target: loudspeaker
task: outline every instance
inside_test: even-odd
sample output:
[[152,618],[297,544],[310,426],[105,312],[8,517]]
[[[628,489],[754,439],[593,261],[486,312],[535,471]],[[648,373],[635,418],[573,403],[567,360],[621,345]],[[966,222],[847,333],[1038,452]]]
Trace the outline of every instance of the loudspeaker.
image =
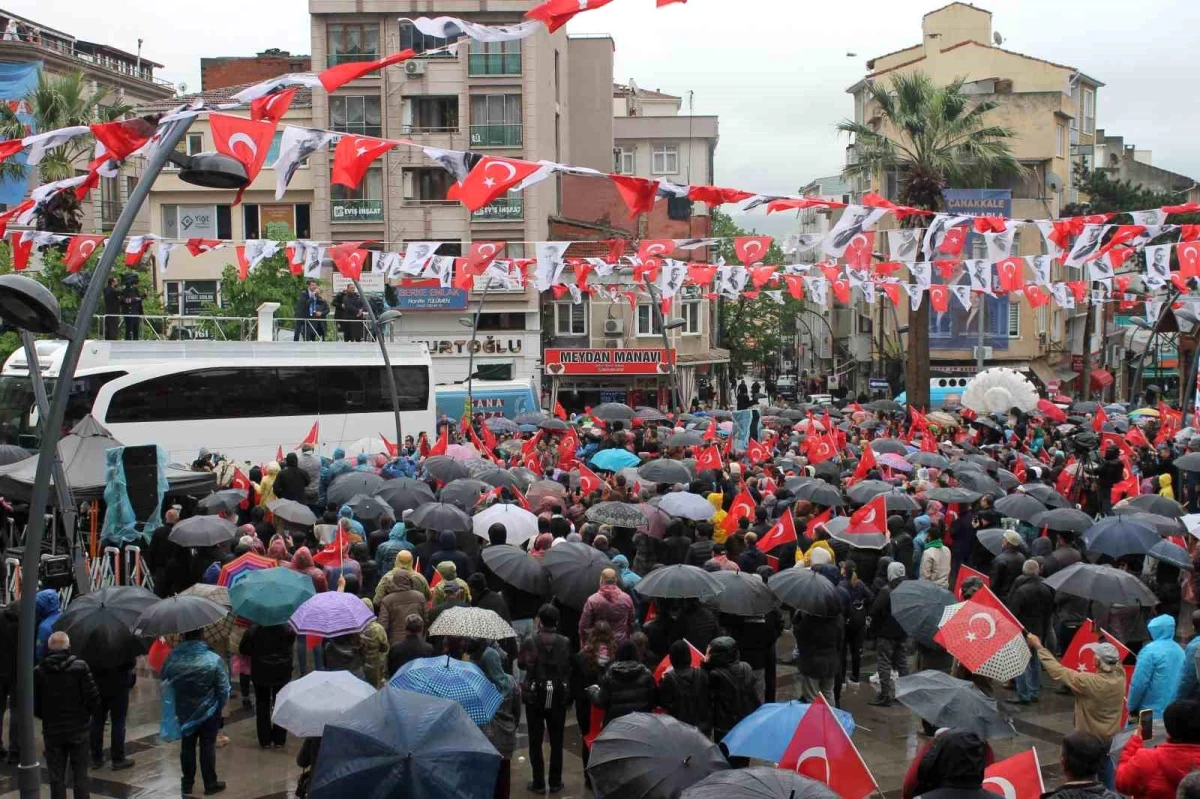
[[40,580],[43,588],[61,589],[74,585],[75,577],[70,555],[46,555],[42,557],[40,564]]
[[122,454],[122,460],[126,481],[128,497],[137,521],[143,522],[149,519],[158,503],[158,461],[157,448],[152,445],[124,447]]

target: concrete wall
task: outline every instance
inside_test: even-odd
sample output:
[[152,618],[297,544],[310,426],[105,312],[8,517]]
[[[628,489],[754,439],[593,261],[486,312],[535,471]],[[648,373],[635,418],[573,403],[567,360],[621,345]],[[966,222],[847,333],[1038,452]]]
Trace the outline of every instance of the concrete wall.
[[613,114],[610,102],[614,47],[613,39],[606,37],[586,38],[572,37],[568,39],[569,72],[570,86],[568,102],[571,120],[570,151],[573,165],[611,172],[613,166]]

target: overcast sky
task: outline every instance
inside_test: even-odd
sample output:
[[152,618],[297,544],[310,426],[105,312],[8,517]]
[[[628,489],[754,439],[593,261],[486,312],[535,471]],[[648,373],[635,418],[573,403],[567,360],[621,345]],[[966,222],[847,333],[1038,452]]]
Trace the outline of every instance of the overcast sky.
[[[849,2],[813,2],[809,0],[694,0],[656,10],[654,0],[613,0],[607,7],[580,15],[567,27],[570,33],[609,33],[616,39],[615,80],[679,95],[694,91],[695,113],[720,116],[720,140],[716,157],[716,183],[767,193],[790,193],[814,178],[839,172],[846,142],[833,127],[853,110],[846,89],[864,75],[867,58],[919,43],[921,16],[942,4],[936,0],[853,0]],[[993,28],[1004,36],[1006,49],[1073,66],[1106,84],[1098,98],[1097,125],[1152,153],[1155,166],[1200,177],[1200,149],[1194,144],[1200,124],[1200,105],[1192,100],[1197,85],[1194,49],[1188,39],[1200,20],[1200,4],[1192,0],[1154,0],[1134,6],[1113,0],[1055,0],[1039,3],[995,0],[978,4],[993,12]],[[157,0],[4,0],[6,9],[81,37],[134,51],[141,36],[144,56],[168,66],[157,74],[198,91],[200,57],[250,54],[273,46],[304,54],[311,50],[304,0],[206,0],[190,14],[164,12],[177,6]],[[778,234],[790,226],[784,219],[765,222],[758,212],[741,221]]]

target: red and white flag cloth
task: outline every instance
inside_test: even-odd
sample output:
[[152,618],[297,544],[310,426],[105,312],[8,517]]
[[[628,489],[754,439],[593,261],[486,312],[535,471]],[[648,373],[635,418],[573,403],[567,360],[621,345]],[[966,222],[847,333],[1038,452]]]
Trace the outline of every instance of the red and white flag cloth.
[[727,534],[731,534],[738,529],[738,523],[741,518],[753,518],[757,506],[752,496],[747,489],[743,488],[734,499],[721,526]]
[[473,212],[486,206],[505,193],[514,186],[528,178],[538,171],[540,165],[520,160],[487,156],[480,159],[470,171],[462,182],[454,184],[447,193],[446,199],[456,199]]
[[131,237],[126,241],[126,245],[124,251],[125,256],[124,261],[127,266],[134,266],[138,264],[146,253],[160,238],[153,234],[145,234]]
[[723,463],[719,451],[715,445],[710,445],[701,450],[697,456],[696,465],[697,472],[709,470],[714,470],[718,471],[722,469]]
[[277,124],[289,109],[299,87],[292,87],[257,98],[250,102],[251,119],[257,121],[269,121]]
[[954,595],[958,600],[963,601],[962,586],[965,581],[972,577],[979,577],[985,586],[990,586],[990,577],[964,564],[960,564],[954,588]]
[[73,139],[91,132],[89,126],[72,126],[34,134],[24,137],[21,141],[22,149],[28,148],[25,165],[31,166],[39,164],[48,151],[63,146]]
[[[704,654],[688,641],[684,639],[689,648],[690,654],[690,664],[692,668],[700,668],[705,660]],[[660,683],[664,675],[668,672],[674,670],[668,655],[659,663],[654,672],[654,678],[656,683]]]
[[756,541],[755,547],[762,552],[768,552],[775,548],[798,540],[794,519],[789,507],[770,529]]
[[136,117],[132,119],[92,124],[90,129],[97,142],[103,147],[103,153],[107,158],[123,161],[146,145],[158,130],[156,125],[140,117]]
[[331,93],[345,84],[369,73],[408,60],[417,54],[411,49],[407,49],[383,58],[371,61],[357,62],[351,62],[337,65],[318,73],[317,78],[326,91]]
[[815,700],[802,717],[777,767],[824,783],[843,799],[862,799],[878,790],[878,785],[859,752],[832,712],[822,694],[818,693]]
[[601,478],[580,462],[578,469],[581,489],[585,495],[589,495],[594,491],[599,490],[603,484]]
[[314,423],[305,437],[300,443],[300,448],[306,445],[310,445],[315,448],[318,444],[319,438],[319,419],[313,422]]
[[[227,114],[209,113],[210,127],[216,150],[239,161],[245,169],[247,177],[247,185],[255,179],[261,170],[269,153],[277,125],[271,122],[257,121]],[[234,205],[239,204],[246,187],[239,189]]]
[[985,769],[982,787],[1003,796],[1007,799],[1038,799],[1045,791],[1041,768],[1036,749],[1031,749],[995,763]]
[[545,25],[549,32],[553,33],[564,25],[572,18],[582,12],[596,9],[608,4],[612,0],[546,0],[526,13],[527,18],[540,21]]
[[105,241],[105,237],[101,235],[75,235],[71,239],[63,262],[67,272],[72,273],[79,272],[87,261],[101,245]]
[[852,482],[856,482],[865,479],[871,470],[879,468],[873,448],[868,445],[863,447],[862,454],[858,464],[852,476]]
[[335,150],[331,175],[331,182],[353,189],[357,188],[373,162],[386,152],[396,146],[395,142],[368,136],[344,135],[339,141]]
[[944,611],[934,640],[942,646],[971,672],[1003,682],[1013,679],[1024,671],[1032,657],[1020,624],[988,588],[984,587],[969,600],[948,606]]
[[1131,654],[1131,650],[1113,636],[1102,629],[1091,619],[1086,619],[1075,634],[1061,660],[1063,666],[1080,672],[1095,673],[1095,650],[1101,643],[1111,643],[1117,650],[1122,662]]

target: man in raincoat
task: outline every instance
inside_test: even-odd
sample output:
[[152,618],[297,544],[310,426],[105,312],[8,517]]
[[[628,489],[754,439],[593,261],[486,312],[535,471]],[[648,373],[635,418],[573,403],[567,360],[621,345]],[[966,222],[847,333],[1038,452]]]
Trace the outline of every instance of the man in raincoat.
[[216,770],[216,740],[221,724],[221,710],[230,693],[230,683],[223,659],[208,648],[203,639],[203,630],[185,633],[181,643],[176,646],[165,662],[161,673],[163,685],[162,737],[166,740],[182,739],[180,756],[182,794],[191,794],[196,774],[197,744],[205,795],[217,794],[225,789],[225,783],[218,780]]
[[1136,667],[1130,684],[1127,701],[1131,719],[1136,717],[1141,710],[1152,709],[1156,719],[1161,718],[1167,706],[1174,700],[1179,687],[1184,666],[1184,649],[1174,640],[1175,628],[1175,618],[1165,615],[1160,615],[1151,620],[1147,626],[1153,641],[1143,647],[1138,654]]

